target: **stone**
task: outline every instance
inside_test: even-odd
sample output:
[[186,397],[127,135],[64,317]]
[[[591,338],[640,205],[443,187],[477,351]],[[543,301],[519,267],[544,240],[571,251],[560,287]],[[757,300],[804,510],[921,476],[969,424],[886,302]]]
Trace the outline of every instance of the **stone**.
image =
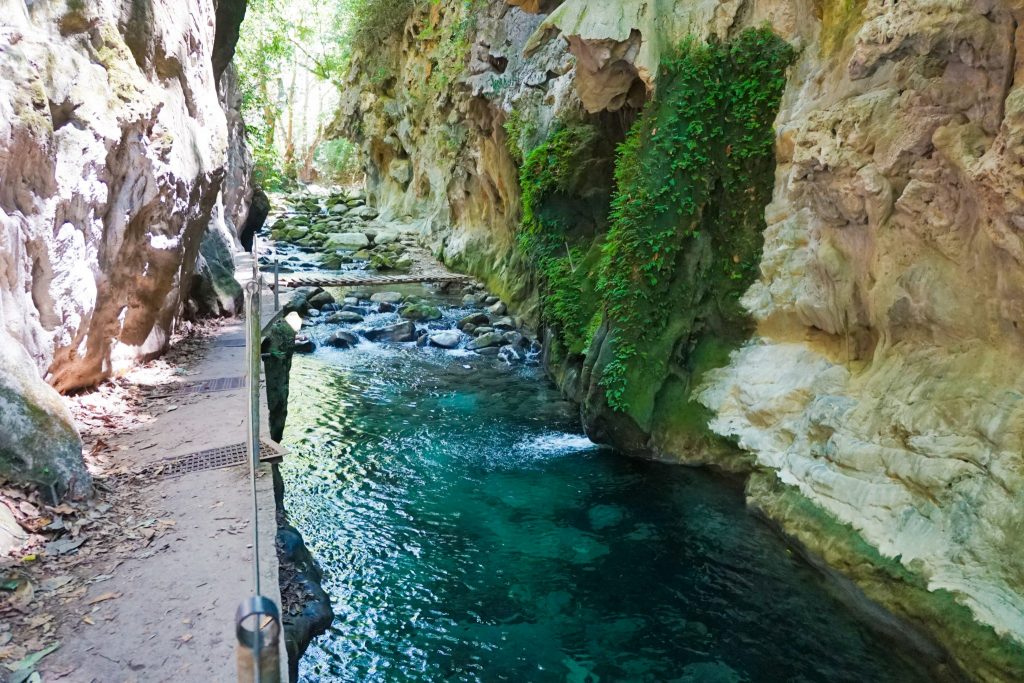
[[506,345],[499,348],[498,357],[505,362],[510,363],[522,362],[525,358],[525,352],[520,348],[510,345]]
[[387,303],[388,302],[383,302],[378,305],[377,309],[379,313],[389,313],[394,312],[397,308],[395,304]]
[[485,356],[498,356],[500,352],[500,348],[497,346],[492,346],[476,349],[474,350],[478,355]]
[[343,305],[349,305],[354,306],[359,304],[359,298],[354,296],[346,296],[343,300]]
[[329,315],[325,320],[326,323],[331,324],[352,324],[359,323],[364,321],[364,317],[358,313],[347,311],[342,311]]
[[408,303],[399,309],[399,315],[403,318],[416,321],[430,321],[442,319],[442,313],[438,308],[422,301]]
[[342,310],[342,305],[337,303],[328,303],[320,307],[321,314],[326,314],[336,312]]
[[364,233],[360,232],[346,232],[342,233],[330,233],[324,243],[324,248],[331,250],[345,249],[350,250],[358,250],[369,246],[370,242]]
[[468,323],[459,327],[460,330],[466,334],[473,335],[477,328],[477,326],[471,323]]
[[471,324],[476,327],[489,324],[489,318],[486,314],[480,313],[475,313],[466,316],[459,320],[456,325],[457,329],[462,329],[467,325]]
[[406,342],[415,341],[417,337],[414,323],[410,321],[405,321],[397,324],[381,328],[377,328],[365,331],[364,336],[371,341],[378,342]]
[[314,308],[318,308],[322,310],[325,305],[331,304],[335,304],[335,299],[328,291],[321,291],[314,295],[308,299],[309,305]]
[[499,301],[487,307],[487,311],[493,315],[500,316],[506,315],[507,307],[504,302]]
[[45,498],[49,498],[52,490],[58,497],[85,498],[91,491],[92,481],[82,458],[82,443],[72,417],[58,393],[38,376],[35,365],[20,344],[15,343],[0,327],[0,476],[7,480],[40,488]]
[[486,295],[483,303],[489,306],[498,303],[500,299],[496,296],[492,295]]
[[470,350],[477,350],[494,346],[499,346],[505,343],[501,332],[488,332],[476,337],[470,341],[466,348]]
[[296,337],[293,348],[295,353],[306,354],[313,353],[316,349],[316,344],[310,337],[303,335]]
[[376,218],[379,216],[379,212],[374,208],[367,206],[361,206],[353,209],[348,214],[365,220],[371,220]]
[[329,336],[325,341],[325,345],[335,348],[347,349],[358,345],[359,340],[356,335],[346,331],[336,331]]
[[490,323],[495,329],[504,330],[515,330],[517,326],[514,320],[510,317],[505,316],[497,319]]
[[477,326],[473,332],[474,336],[479,336],[493,332],[495,328],[488,326]]
[[367,315],[369,313],[369,309],[366,307],[347,304],[347,303],[341,306],[341,311],[356,314],[363,316]]
[[448,349],[456,348],[460,343],[462,338],[462,334],[455,331],[448,330],[429,334],[428,338],[430,345]]
[[525,336],[520,333],[512,330],[511,332],[507,332],[502,336],[505,343],[511,346],[519,348],[528,348],[530,345],[530,341]]
[[462,307],[469,307],[477,305],[478,303],[476,295],[472,294],[467,294],[462,297]]
[[369,298],[370,301],[376,303],[381,303],[398,304],[405,300],[405,295],[398,292],[390,291],[373,293]]

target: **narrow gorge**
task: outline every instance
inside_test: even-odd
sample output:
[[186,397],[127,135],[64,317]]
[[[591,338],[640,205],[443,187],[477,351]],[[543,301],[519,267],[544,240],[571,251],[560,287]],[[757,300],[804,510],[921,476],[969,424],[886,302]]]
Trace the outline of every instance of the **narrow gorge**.
[[[283,611],[282,672],[294,680],[981,681],[1024,681],[1024,259],[1024,6],[1016,0],[326,0],[0,0],[0,561],[0,655],[18,680],[219,680],[234,667],[231,613],[248,588],[250,562]],[[251,519],[241,467],[164,479],[169,462],[245,440],[241,321],[247,303],[263,314],[264,435],[273,463],[253,462]],[[171,639],[147,616],[131,585],[181,601]],[[243,290],[255,262],[267,287]]]

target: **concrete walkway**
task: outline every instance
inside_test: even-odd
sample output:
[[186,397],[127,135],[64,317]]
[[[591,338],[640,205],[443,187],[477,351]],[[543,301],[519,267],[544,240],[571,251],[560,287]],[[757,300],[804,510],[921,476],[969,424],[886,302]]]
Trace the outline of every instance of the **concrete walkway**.
[[[87,593],[67,608],[81,620],[62,624],[58,634],[63,645],[39,665],[44,679],[110,683],[126,681],[200,683],[236,680],[234,617],[238,604],[253,592],[253,560],[250,487],[247,465],[220,469],[207,469],[176,476],[155,476],[154,485],[143,493],[143,505],[159,527],[169,531],[158,536],[149,551],[118,559],[109,579],[91,585]],[[103,437],[119,456],[141,466],[199,451],[245,443],[246,392],[244,385],[225,390],[183,394],[169,392],[171,401],[155,419],[136,430]],[[231,321],[206,343],[203,353],[187,367],[186,383],[241,377],[244,373],[243,322]],[[258,479],[262,593],[280,604],[275,536],[277,531],[270,466],[263,464]],[[238,263],[238,279],[244,283],[251,274],[251,259],[243,256]],[[282,680],[287,680],[287,660],[281,645]],[[261,411],[266,425],[265,394]]]

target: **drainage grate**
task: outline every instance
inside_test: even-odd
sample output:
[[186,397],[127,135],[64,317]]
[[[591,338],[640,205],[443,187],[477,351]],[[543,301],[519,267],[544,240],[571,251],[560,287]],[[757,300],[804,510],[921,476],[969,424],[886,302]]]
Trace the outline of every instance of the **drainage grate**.
[[[165,477],[173,477],[195,472],[239,466],[248,462],[245,442],[201,451],[160,461],[143,469],[140,474]],[[275,444],[261,440],[260,445],[260,458],[264,463],[280,460],[284,455],[284,451]]]
[[178,393],[185,394],[218,392],[231,390],[245,387],[246,383],[246,377],[228,377],[195,382],[184,386]]
[[218,339],[214,344],[215,347],[228,348],[244,348],[246,345],[246,341],[244,337],[242,338],[226,338]]

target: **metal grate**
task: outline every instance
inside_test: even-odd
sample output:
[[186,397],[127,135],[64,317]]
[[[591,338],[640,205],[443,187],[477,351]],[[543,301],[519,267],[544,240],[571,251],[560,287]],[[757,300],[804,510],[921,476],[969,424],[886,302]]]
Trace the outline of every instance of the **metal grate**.
[[228,377],[205,380],[187,384],[177,393],[186,394],[208,393],[226,391],[242,388],[246,386],[246,377]]
[[[195,472],[238,466],[248,464],[246,444],[242,443],[210,449],[162,460],[144,468],[139,474],[164,477],[173,477]],[[277,445],[261,439],[260,446],[260,461],[265,462],[279,461],[286,453]]]

